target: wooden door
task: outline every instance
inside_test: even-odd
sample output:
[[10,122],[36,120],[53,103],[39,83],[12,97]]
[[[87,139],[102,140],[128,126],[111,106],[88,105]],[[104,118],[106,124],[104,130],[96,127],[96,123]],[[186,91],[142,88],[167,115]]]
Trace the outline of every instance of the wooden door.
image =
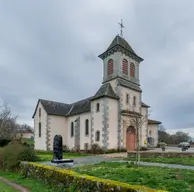
[[135,151],[136,147],[136,135],[135,128],[133,127],[128,127],[126,135],[126,145],[127,151]]

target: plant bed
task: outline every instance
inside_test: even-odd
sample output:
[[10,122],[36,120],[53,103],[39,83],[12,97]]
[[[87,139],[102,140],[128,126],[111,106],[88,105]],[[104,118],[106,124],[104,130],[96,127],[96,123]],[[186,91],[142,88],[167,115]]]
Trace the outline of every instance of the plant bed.
[[193,177],[194,171],[177,169],[173,169],[157,167],[153,167],[149,166],[150,167],[140,166],[139,168],[134,165],[129,164],[127,163],[123,163],[103,162],[103,163],[74,168],[73,170],[82,174],[86,174],[106,179],[109,179],[135,185],[143,185],[151,188],[160,189],[176,192],[193,192],[194,190],[194,181]]
[[71,170],[57,168],[55,167],[43,165],[36,163],[22,162],[20,165],[20,171],[24,176],[25,177],[35,178],[41,180],[47,181],[50,185],[61,185],[68,188],[70,184],[71,185],[75,186],[78,191],[80,192],[89,191],[95,192],[102,191],[100,192],[106,191],[106,192],[110,191],[119,192],[167,192],[163,190],[156,190],[146,187],[142,185],[134,185],[117,181],[90,176],[83,174],[78,173]]

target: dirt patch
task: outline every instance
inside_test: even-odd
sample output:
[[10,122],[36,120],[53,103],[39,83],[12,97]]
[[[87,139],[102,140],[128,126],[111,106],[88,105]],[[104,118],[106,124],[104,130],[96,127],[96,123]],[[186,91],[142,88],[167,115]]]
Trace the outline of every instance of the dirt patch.
[[2,177],[0,177],[0,181],[2,181],[7,184],[11,186],[15,189],[22,192],[30,192],[30,190],[22,186],[17,184]]

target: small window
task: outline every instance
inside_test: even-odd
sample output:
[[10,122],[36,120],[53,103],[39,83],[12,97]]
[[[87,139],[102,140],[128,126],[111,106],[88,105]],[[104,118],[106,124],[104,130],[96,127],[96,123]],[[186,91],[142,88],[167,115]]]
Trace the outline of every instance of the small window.
[[130,75],[131,77],[135,77],[135,66],[132,62],[130,65]]
[[75,123],[71,122],[71,137],[75,136],[74,135],[74,124]]
[[122,64],[122,72],[126,75],[128,75],[128,61],[125,59],[123,59]]
[[108,71],[108,76],[113,74],[114,69],[113,64],[113,60],[111,59],[109,59],[108,64],[108,68],[107,73]]
[[39,118],[41,115],[41,108],[39,108]]
[[39,123],[39,137],[41,137],[41,123]]
[[126,103],[129,104],[129,94],[126,94]]
[[100,131],[96,131],[96,141],[100,141]]
[[98,102],[96,105],[96,112],[99,112],[100,110],[100,104]]
[[89,120],[87,118],[85,121],[85,135],[88,136],[89,134]]
[[136,97],[134,95],[133,100],[133,105],[136,106]]

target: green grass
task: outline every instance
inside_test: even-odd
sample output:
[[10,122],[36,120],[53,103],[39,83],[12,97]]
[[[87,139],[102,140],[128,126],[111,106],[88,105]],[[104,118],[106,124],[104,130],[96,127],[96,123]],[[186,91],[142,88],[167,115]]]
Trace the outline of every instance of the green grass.
[[[8,172],[0,171],[0,176],[5,178],[18,184],[23,186],[27,188],[32,192],[63,192],[68,191],[59,187],[60,186],[52,187],[50,186],[44,182],[39,180],[36,180],[28,178],[23,178],[20,174],[11,172]],[[15,192],[17,190],[14,190],[14,191],[3,183],[2,186],[0,182],[0,192],[1,192],[1,187],[3,188],[2,192]],[[10,189],[10,191],[6,190],[8,191],[4,190],[6,189],[6,187]],[[74,192],[74,190],[71,191]]]
[[[161,157],[153,158],[147,157],[149,158],[141,157],[141,161],[148,162],[164,163],[169,164],[174,164],[187,165],[194,166],[194,158],[190,157],[174,158],[170,157],[172,158],[168,157],[170,158],[163,157],[165,158]],[[135,158],[127,158],[127,160],[135,160]]]
[[[46,152],[40,151],[36,151],[36,153],[39,158],[38,162],[39,161],[51,161],[53,158],[53,152]],[[63,154],[63,158],[69,159],[74,158],[83,157],[88,156],[88,154],[76,153],[66,152],[64,153]]]
[[19,191],[15,189],[11,186],[2,181],[0,181],[0,192],[19,192]]
[[194,190],[194,171],[177,169],[173,169],[157,167],[153,167],[149,166],[149,167],[144,166],[138,168],[129,164],[125,163],[102,162],[102,163],[94,165],[90,165],[81,167],[77,167],[73,169],[75,171],[80,173],[98,177],[108,179],[119,181],[130,184],[135,184],[142,185],[155,189],[161,189],[176,192],[193,192]]
[[25,142],[28,144],[33,145],[34,144],[34,140],[29,138],[23,138],[20,140],[24,143]]

